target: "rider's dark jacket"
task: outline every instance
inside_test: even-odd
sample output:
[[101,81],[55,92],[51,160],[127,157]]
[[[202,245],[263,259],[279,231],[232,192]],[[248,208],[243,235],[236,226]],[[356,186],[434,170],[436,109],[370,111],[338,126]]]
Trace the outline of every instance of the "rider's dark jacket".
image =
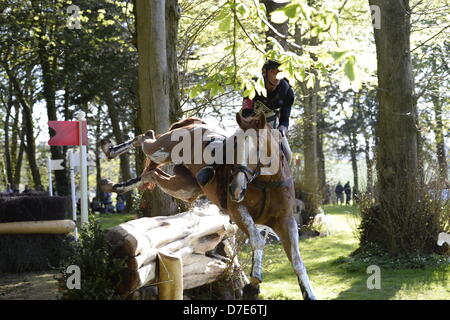
[[[267,97],[257,94],[255,96],[252,100],[248,98],[244,98],[243,104],[241,112],[244,117],[248,117],[255,112],[261,110],[266,114],[266,118],[269,123],[271,123],[274,128],[278,128],[281,124],[288,129],[291,110],[294,100],[294,93],[287,80],[281,79],[279,84],[274,91],[271,92],[267,91]],[[277,122],[278,117],[279,121]]]

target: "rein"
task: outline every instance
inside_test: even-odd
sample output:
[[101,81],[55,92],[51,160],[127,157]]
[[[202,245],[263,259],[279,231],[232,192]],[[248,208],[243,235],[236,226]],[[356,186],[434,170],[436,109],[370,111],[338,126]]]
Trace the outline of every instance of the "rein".
[[[256,180],[261,172],[262,165],[260,161],[258,161],[256,168],[252,170],[246,166],[240,165],[234,166],[231,172],[233,178],[237,173],[242,172],[244,173],[247,181],[247,186],[251,186],[263,192],[263,200],[257,217],[254,218],[255,221],[262,216],[268,204],[268,199],[267,195],[268,189],[272,189],[284,187],[289,187],[293,182],[293,178],[291,175],[289,178],[277,181],[268,181],[264,182]],[[285,157],[282,155],[282,159]]]

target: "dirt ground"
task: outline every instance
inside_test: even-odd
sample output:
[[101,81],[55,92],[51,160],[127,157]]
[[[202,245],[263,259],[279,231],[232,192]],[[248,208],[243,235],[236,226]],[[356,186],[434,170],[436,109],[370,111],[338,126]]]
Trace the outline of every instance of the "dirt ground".
[[35,272],[16,274],[0,274],[0,300],[56,300],[58,292],[57,287],[57,282],[54,278],[58,271],[44,271],[42,272]]

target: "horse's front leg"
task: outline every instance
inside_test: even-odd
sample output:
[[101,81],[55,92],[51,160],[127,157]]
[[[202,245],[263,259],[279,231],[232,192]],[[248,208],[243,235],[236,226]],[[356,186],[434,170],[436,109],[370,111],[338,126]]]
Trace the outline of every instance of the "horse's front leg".
[[302,295],[305,300],[317,300],[312,290],[307,273],[306,268],[301,257],[299,248],[298,229],[297,224],[293,215],[289,215],[277,223],[274,227],[275,232],[277,233],[281,240],[285,251],[290,261],[297,276],[300,288]]
[[243,205],[239,205],[237,209],[239,213],[239,218],[236,222],[238,225],[249,237],[250,244],[253,252],[251,274],[251,278],[250,280],[252,285],[256,286],[263,281],[262,270],[262,265],[263,253],[265,242],[262,236],[256,226],[247,208]]
[[144,134],[138,136],[123,143],[117,145],[113,145],[109,139],[102,139],[100,143],[102,150],[108,159],[112,159],[123,154],[132,148],[140,147],[142,143],[145,139],[150,139],[154,140],[155,136],[153,130],[149,130]]

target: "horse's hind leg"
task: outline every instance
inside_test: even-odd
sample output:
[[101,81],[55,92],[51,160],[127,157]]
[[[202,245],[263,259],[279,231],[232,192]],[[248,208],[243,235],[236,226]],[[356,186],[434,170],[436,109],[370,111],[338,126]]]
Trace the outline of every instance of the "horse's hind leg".
[[299,249],[298,232],[297,225],[294,217],[291,215],[276,224],[274,227],[275,232],[280,236],[284,249],[290,261],[297,276],[301,292],[305,300],[316,300],[315,296],[312,290],[307,273],[305,266],[301,257]]
[[144,134],[138,136],[123,143],[117,145],[113,145],[109,139],[102,139],[100,143],[102,150],[108,159],[112,159],[126,152],[133,147],[137,147],[141,146],[142,141],[146,139],[154,139],[155,137],[153,130],[149,130]]
[[115,192],[121,194],[132,190],[132,189],[141,187],[149,183],[155,183],[165,192],[175,198],[188,202],[195,200],[202,192],[196,180],[184,166],[176,165],[174,168],[175,176],[172,176],[157,168],[154,170],[144,173],[140,176],[114,185],[109,179],[103,179],[101,182],[102,191],[107,192]]

